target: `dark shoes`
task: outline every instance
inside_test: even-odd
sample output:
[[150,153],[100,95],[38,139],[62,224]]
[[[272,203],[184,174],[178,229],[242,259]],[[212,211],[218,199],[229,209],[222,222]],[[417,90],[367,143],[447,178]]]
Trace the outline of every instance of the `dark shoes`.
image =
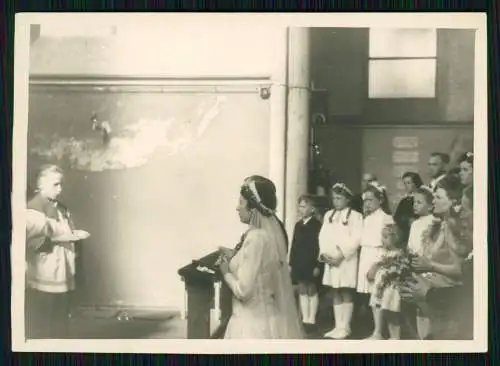
[[303,329],[306,334],[306,335],[310,335],[315,333],[317,329],[316,328],[316,324],[304,323],[302,323],[302,325]]

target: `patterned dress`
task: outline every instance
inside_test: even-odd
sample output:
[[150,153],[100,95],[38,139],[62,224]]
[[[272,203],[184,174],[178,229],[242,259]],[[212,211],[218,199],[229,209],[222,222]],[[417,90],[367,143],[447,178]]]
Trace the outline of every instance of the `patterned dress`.
[[[462,285],[463,276],[449,276],[435,272],[419,274],[424,280],[423,284],[427,290],[427,312],[419,312],[420,323],[425,323],[424,329],[418,329],[422,337],[428,336],[434,339],[451,339],[460,338],[459,331],[463,318],[472,316],[472,309],[467,313],[461,305],[468,300],[462,298],[464,293]],[[440,222],[437,218],[423,234],[422,255],[432,262],[438,264],[445,265],[449,268],[454,268],[457,273],[462,273],[465,258],[472,248],[472,230],[468,225],[468,217],[454,218]],[[434,236],[430,234],[433,230],[437,232]]]

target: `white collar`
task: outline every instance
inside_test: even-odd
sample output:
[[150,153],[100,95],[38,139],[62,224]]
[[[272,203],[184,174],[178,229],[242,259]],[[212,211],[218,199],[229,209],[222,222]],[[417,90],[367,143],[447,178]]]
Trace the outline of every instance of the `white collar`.
[[305,225],[306,224],[311,220],[312,216],[309,217],[304,220],[302,220],[303,224]]
[[446,176],[446,173],[444,173],[436,177],[431,180],[431,184],[435,184]]
[[432,220],[434,216],[432,213],[430,213],[427,215],[419,217],[419,219],[426,220]]

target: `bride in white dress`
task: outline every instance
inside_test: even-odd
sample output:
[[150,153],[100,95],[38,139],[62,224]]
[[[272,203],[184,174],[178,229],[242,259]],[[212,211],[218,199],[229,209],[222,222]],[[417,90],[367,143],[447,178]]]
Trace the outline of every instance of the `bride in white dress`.
[[282,224],[275,216],[276,200],[275,186],[270,180],[259,176],[253,176],[245,180],[242,187],[237,210],[241,221],[249,226],[241,241],[234,250],[225,250],[220,261],[220,269],[224,276],[225,281],[233,294],[232,314],[226,329],[224,339],[303,339],[303,334],[294,296],[290,275],[287,263],[287,244],[286,233]]

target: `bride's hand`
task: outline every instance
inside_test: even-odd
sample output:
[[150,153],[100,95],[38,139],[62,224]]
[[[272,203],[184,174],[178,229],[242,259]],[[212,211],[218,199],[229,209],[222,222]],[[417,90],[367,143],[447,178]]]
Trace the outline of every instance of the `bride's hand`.
[[321,253],[318,259],[319,262],[322,263],[327,263],[328,261],[328,256],[326,254],[322,253]]
[[219,268],[222,274],[224,275],[229,272],[229,261],[227,257],[223,255],[220,259],[219,262]]
[[219,250],[222,255],[228,258],[232,258],[234,251],[235,250],[224,247],[219,247]]

